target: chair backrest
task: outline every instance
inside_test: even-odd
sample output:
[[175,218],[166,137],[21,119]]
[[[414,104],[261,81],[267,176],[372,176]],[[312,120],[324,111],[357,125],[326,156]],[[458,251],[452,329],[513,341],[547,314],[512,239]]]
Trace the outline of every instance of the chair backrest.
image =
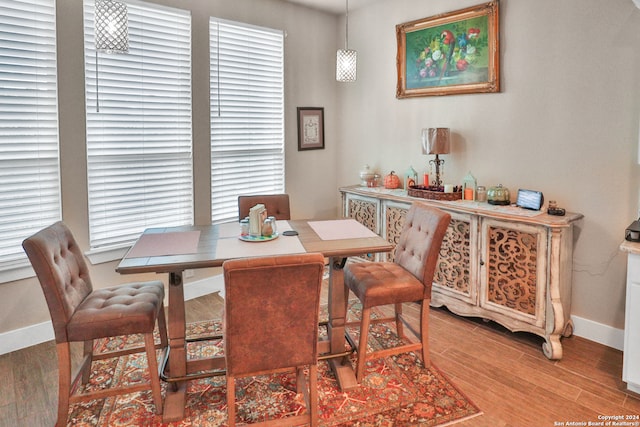
[[61,222],[56,222],[23,241],[23,247],[28,256],[42,288],[50,313],[57,343],[68,341],[66,327],[77,307],[93,290],[88,268],[81,250],[67,226]]
[[249,215],[249,212],[252,207],[259,203],[264,204],[269,216],[273,216],[278,220],[286,220],[291,219],[289,196],[288,194],[266,194],[264,195],[246,195],[238,197],[239,219],[242,219]]
[[224,330],[224,348],[227,372],[231,375],[246,375],[274,369],[317,364],[318,319],[320,295],[324,265],[324,257],[318,253],[228,260],[223,265],[225,285]]
[[425,286],[425,297],[430,296],[432,282],[436,267],[442,242],[447,230],[451,217],[448,213],[419,202],[414,202],[406,215],[402,231],[396,249],[394,261],[417,277]]

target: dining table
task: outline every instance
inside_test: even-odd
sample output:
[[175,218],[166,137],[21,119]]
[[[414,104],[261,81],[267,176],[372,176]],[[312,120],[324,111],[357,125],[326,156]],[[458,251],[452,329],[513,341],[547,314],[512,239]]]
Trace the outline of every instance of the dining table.
[[224,373],[224,358],[219,356],[203,359],[191,359],[187,357],[187,345],[190,339],[186,335],[184,280],[185,270],[219,267],[227,260],[238,258],[283,255],[302,253],[321,253],[327,259],[329,268],[327,305],[328,315],[325,338],[319,339],[318,350],[320,357],[328,361],[341,389],[348,390],[358,386],[350,359],[345,334],[347,318],[346,310],[349,291],[344,284],[343,267],[349,257],[388,252],[395,246],[354,219],[345,218],[328,220],[276,220],[276,234],[270,237],[247,236],[241,234],[241,225],[236,222],[208,225],[149,228],[144,231],[122,259],[116,269],[119,274],[134,274],[149,273],[168,274],[168,292],[167,325],[169,344],[165,369],[161,377],[169,383],[164,405],[163,422],[177,421],[184,418],[187,381],[220,372]]

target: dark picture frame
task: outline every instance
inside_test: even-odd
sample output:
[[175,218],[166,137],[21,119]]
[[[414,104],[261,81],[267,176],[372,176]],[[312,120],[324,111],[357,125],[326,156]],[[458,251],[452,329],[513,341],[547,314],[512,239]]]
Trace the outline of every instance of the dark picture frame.
[[490,2],[401,24],[396,26],[397,48],[397,98],[476,93],[500,92],[499,41],[499,1],[495,0]]
[[298,151],[320,149],[324,149],[325,144],[324,139],[324,107],[298,107],[297,110],[298,136]]

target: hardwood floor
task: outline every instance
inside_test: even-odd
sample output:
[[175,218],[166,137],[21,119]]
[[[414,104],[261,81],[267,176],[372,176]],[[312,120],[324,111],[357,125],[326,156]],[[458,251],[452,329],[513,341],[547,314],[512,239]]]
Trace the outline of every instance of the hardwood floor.
[[[430,340],[432,361],[464,393],[483,411],[483,415],[458,424],[462,427],[532,427],[588,424],[602,421],[599,416],[634,416],[640,414],[640,398],[626,392],[621,378],[622,352],[574,336],[563,340],[564,358],[559,361],[551,361],[545,358],[541,350],[542,339],[530,334],[509,332],[494,323],[455,316],[444,309],[432,309],[430,319]],[[48,342],[0,356],[0,377],[3,381],[0,390],[0,426],[54,426],[57,398],[57,367],[54,342]],[[223,300],[215,293],[186,302],[188,321],[216,318],[220,316]],[[408,305],[404,312],[416,316],[416,306]]]

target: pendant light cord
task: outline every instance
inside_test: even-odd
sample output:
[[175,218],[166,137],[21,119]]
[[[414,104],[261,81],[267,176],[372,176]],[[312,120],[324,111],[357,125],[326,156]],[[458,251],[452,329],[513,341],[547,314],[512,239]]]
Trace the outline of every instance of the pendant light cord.
[[348,4],[348,0],[346,0],[346,21],[345,40],[345,50],[348,50],[348,39],[349,21],[348,17],[349,11],[348,13],[349,8]]
[[96,112],[99,112],[99,86],[98,79],[99,81],[98,72],[98,51],[96,48],[95,55],[95,64],[96,84]]

